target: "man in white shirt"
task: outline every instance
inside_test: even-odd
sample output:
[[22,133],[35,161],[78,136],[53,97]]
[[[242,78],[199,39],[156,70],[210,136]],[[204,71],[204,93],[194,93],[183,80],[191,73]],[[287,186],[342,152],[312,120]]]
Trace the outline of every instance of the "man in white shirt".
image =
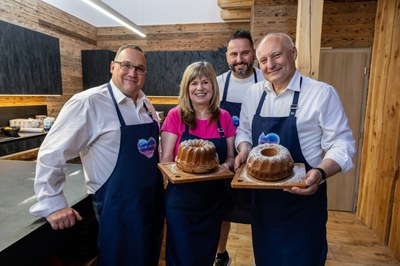
[[[231,34],[230,39],[227,46],[226,59],[230,70],[218,76],[217,79],[219,87],[221,100],[220,107],[227,110],[230,114],[236,128],[239,124],[239,120],[241,107],[244,96],[249,88],[254,84],[265,79],[259,69],[254,67],[255,55],[255,51],[251,33],[246,30],[238,29]],[[231,180],[227,180],[226,187],[228,191],[228,198],[224,207],[224,220],[221,227],[221,231],[217,254],[214,266],[224,266],[229,265],[230,259],[226,248],[230,227],[230,222],[250,224],[250,190],[232,190],[230,184]]]
[[355,152],[355,143],[343,108],[337,93],[332,86],[301,75],[295,65],[297,50],[289,36],[282,33],[270,33],[263,38],[258,47],[256,53],[259,64],[266,81],[252,86],[244,97],[235,143],[239,153],[235,160],[235,169],[245,162],[251,149],[259,144],[259,139],[272,136],[270,141],[279,140],[279,144],[288,148],[295,162],[306,164],[307,188],[294,187],[290,189],[280,190],[257,189],[252,191],[252,237],[256,265],[325,265],[327,250],[326,229],[327,215],[326,178],[342,171],[346,171],[352,168],[352,158]]
[[161,174],[156,167],[159,160],[158,148],[159,144],[159,126],[155,110],[141,90],[145,80],[146,70],[146,56],[139,46],[131,45],[123,45],[118,51],[110,66],[112,77],[109,83],[84,91],[73,96],[64,106],[41,146],[38,155],[34,187],[38,202],[30,208],[30,213],[36,216],[46,217],[53,229],[69,228],[82,219],[81,215],[69,206],[63,192],[64,183],[68,182],[63,171],[68,160],[80,156],[84,169],[87,192],[92,195],[96,216],[99,221],[98,254],[99,265],[157,265],[161,246],[164,215],[163,200],[163,182]]

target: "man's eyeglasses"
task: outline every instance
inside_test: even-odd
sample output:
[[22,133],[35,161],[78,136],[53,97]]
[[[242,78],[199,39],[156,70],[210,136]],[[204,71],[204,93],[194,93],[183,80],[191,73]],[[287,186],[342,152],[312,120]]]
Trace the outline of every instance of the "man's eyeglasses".
[[147,72],[145,68],[142,66],[136,66],[131,64],[130,62],[126,61],[121,62],[115,61],[114,62],[114,63],[118,63],[123,71],[129,71],[133,69],[135,69],[136,73],[139,75],[143,75]]

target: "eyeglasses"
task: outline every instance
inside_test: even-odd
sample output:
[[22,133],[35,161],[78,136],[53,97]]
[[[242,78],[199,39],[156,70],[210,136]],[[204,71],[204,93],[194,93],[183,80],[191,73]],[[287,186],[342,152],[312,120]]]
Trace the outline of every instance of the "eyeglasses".
[[135,72],[139,75],[143,75],[147,72],[145,68],[142,66],[136,66],[131,64],[130,62],[126,61],[121,62],[115,61],[114,62],[114,63],[118,63],[123,71],[129,71],[133,69],[135,69]]

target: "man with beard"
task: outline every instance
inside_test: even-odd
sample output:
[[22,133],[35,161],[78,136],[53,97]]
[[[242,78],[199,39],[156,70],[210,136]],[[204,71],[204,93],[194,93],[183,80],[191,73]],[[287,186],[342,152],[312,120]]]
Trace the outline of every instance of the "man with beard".
[[[233,32],[228,43],[226,55],[226,59],[230,70],[217,77],[220,92],[221,102],[220,107],[227,110],[230,114],[236,129],[239,125],[239,119],[243,97],[250,86],[256,83],[264,80],[262,73],[258,68],[254,68],[255,54],[254,45],[250,31],[240,29]],[[228,195],[225,206],[224,220],[221,227],[221,231],[217,254],[214,266],[223,266],[230,265],[230,259],[226,247],[228,236],[230,229],[230,222],[250,224],[250,191],[246,190],[232,190],[231,185],[231,180],[227,178],[226,188],[228,191]]]

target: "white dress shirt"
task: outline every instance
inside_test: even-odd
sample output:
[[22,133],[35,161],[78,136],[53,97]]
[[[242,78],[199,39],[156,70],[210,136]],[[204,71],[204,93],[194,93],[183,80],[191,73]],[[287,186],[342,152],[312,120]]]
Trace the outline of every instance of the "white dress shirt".
[[[242,79],[238,78],[231,74],[229,84],[227,96],[226,101],[236,103],[242,103],[244,95],[245,95],[247,90],[253,85],[255,84],[254,73],[252,75],[246,78]],[[222,74],[217,77],[217,81],[219,86],[220,96],[220,101],[222,101],[227,75],[229,71]],[[257,68],[254,68],[256,72],[257,77],[257,81],[259,82],[264,80],[261,70]]]
[[[64,172],[66,161],[80,156],[83,166],[87,191],[91,195],[104,184],[111,174],[116,164],[120,146],[120,124],[114,104],[107,88],[107,84],[84,91],[73,96],[64,106],[60,112],[54,124],[48,133],[41,146],[38,154],[34,187],[38,202],[29,210],[32,215],[44,217],[58,210],[68,206],[67,200],[62,192],[66,180]],[[141,90],[136,105],[131,98],[127,97],[110,81],[111,87],[117,103],[126,124],[131,125],[153,122],[143,107],[144,102],[156,121],[158,117],[153,107]]]
[[[304,156],[310,166],[315,167],[324,159],[330,158],[339,164],[344,172],[353,167],[352,158],[355,152],[355,142],[344,110],[336,90],[331,86],[325,83],[308,78],[297,71],[285,90],[278,97],[274,91],[271,83],[267,81],[260,82],[254,85],[249,89],[244,97],[240,117],[240,125],[238,128],[235,142],[236,148],[241,142],[246,141],[252,144],[252,136],[251,132],[253,116],[256,112],[257,107],[263,92],[266,91],[267,95],[263,104],[260,115],[263,117],[287,117],[289,113],[295,91],[300,91],[296,116],[296,122],[301,149]],[[302,76],[302,83],[300,89],[300,79]]]

